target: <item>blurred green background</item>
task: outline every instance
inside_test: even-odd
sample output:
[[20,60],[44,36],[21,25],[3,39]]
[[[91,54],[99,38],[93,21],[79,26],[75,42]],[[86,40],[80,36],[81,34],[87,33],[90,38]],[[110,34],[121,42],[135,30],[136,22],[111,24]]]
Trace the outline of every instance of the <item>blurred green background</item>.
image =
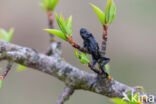
[[[115,19],[109,29],[109,37],[107,47],[107,54],[106,56],[111,58],[111,74],[115,79],[128,85],[133,86],[139,85],[143,86],[148,93],[156,95],[156,85],[155,81],[156,65],[156,22],[156,0],[115,0],[117,8],[117,14]],[[13,39],[13,43],[33,48],[37,50],[42,53],[46,50],[49,45],[48,33],[42,30],[48,27],[47,17],[45,12],[39,8],[39,4],[42,0],[0,0],[0,28],[10,29],[11,27],[15,27],[15,33]],[[64,88],[64,84],[55,78],[35,70],[29,69],[25,71],[21,72],[15,72],[16,66],[15,64],[14,67],[8,75],[4,82],[3,89],[0,90],[0,103],[3,104],[55,104],[57,99],[60,95]],[[101,43],[102,28],[98,19],[92,9],[87,3],[93,3],[98,6],[104,10],[106,4],[106,0],[61,0],[55,10],[55,12],[59,13],[63,13],[65,17],[67,17],[72,14],[73,18],[73,37],[75,41],[81,44],[82,41],[79,35],[79,30],[81,27],[85,27],[89,29],[95,36],[99,43]],[[66,104],[112,104],[110,99],[100,95],[85,91],[76,91],[70,99]],[[80,64],[78,59],[75,56],[73,50],[69,44],[64,41],[62,45],[63,51],[63,55],[68,62],[77,67],[87,71],[92,72],[85,66]],[[0,67],[4,68],[5,63],[3,62]],[[58,27],[55,21],[55,27],[58,28]]]

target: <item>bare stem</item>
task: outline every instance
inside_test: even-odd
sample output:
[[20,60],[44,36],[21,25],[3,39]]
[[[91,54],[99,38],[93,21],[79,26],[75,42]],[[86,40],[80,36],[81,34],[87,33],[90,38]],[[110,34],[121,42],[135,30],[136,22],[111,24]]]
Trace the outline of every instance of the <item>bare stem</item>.
[[64,104],[64,102],[68,100],[71,95],[72,95],[74,91],[74,87],[70,86],[67,86],[62,94],[57,101],[57,103],[55,104]]
[[106,52],[106,46],[107,40],[108,26],[106,23],[104,26],[103,24],[103,39],[101,47],[101,55],[104,56]]
[[[61,50],[61,43],[56,41],[55,38],[56,37],[52,34],[48,34],[50,35],[50,43],[51,43],[47,50],[45,54],[49,56],[52,55],[56,57],[61,57],[61,53],[62,55]],[[54,22],[52,12],[48,7],[47,9],[48,23],[50,24],[48,24],[50,29],[53,29],[55,27],[53,26]]]
[[73,41],[72,37],[70,35],[66,35],[67,38],[69,43],[70,44],[75,48],[82,52],[84,52],[88,53],[87,49],[80,46],[80,45]]
[[6,67],[5,71],[3,73],[0,77],[0,80],[3,80],[7,75],[9,71],[10,71],[13,64],[12,61],[9,61],[9,62]]
[[[47,10],[48,21],[49,25],[48,23],[50,29],[53,29],[54,28],[53,23],[54,22],[52,12],[48,7]],[[54,36],[53,34],[50,34],[50,37],[51,41],[50,39],[51,42],[55,41]]]

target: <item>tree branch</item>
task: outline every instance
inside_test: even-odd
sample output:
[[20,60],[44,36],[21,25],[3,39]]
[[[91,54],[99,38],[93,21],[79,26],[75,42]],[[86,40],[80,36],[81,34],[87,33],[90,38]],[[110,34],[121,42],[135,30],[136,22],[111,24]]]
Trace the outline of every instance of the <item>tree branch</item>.
[[[140,95],[144,95],[151,96],[134,88],[121,83],[113,79],[111,80],[104,79],[100,79],[100,81],[96,83],[96,85],[92,87],[92,90],[90,87],[92,83],[96,80],[96,75],[81,70],[75,67],[64,61],[52,56],[48,56],[39,53],[33,49],[28,48],[24,47],[9,43],[3,42],[5,41],[0,40],[0,60],[8,60],[12,59],[15,62],[32,68],[46,73],[55,77],[64,82],[67,86],[71,86],[75,89],[80,89],[89,91],[103,95],[104,95],[111,98],[116,97],[123,98],[126,93],[127,95],[128,91],[130,91],[135,92],[133,93],[140,92]],[[6,50],[6,54],[4,55],[2,55],[2,49],[4,49]],[[144,103],[147,104],[154,104],[152,103]],[[10,50],[12,46],[13,48],[14,49]],[[156,104],[156,101],[153,103]]]
[[56,104],[64,104],[65,101],[69,99],[69,97],[73,94],[74,90],[74,87],[70,86],[67,86],[62,94],[58,100]]

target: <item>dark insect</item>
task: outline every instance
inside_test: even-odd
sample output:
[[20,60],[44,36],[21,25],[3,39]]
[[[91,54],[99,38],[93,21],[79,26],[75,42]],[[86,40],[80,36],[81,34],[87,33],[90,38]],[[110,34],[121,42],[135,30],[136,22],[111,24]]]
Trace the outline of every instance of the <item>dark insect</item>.
[[[107,78],[108,74],[103,68],[104,68],[104,64],[105,66],[110,60],[111,59],[101,56],[100,53],[98,43],[96,41],[93,35],[91,34],[93,33],[88,32],[88,30],[84,28],[81,28],[80,30],[80,34],[83,40],[83,47],[87,49],[90,54],[91,54],[92,58],[91,67],[90,65],[91,70],[92,70],[99,75],[100,74],[105,74]],[[102,72],[102,73],[98,70],[93,67],[95,66],[97,62],[99,63],[100,61],[101,65],[100,63],[100,68]]]

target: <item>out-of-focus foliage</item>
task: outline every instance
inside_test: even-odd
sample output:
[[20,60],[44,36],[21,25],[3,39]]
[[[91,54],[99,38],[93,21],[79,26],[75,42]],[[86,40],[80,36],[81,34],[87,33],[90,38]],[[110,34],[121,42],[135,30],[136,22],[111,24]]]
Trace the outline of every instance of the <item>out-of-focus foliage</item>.
[[60,0],[42,0],[42,4],[41,2],[40,7],[45,11],[49,10],[48,9],[52,11],[54,10],[56,6],[59,1]]
[[14,30],[15,29],[11,28],[8,33],[6,30],[2,29],[0,29],[0,39],[1,39],[7,42],[11,42],[13,36]]
[[76,55],[79,60],[80,58],[80,62],[83,64],[87,64],[91,62],[90,58],[88,57],[86,53],[82,52],[79,54],[77,50],[75,48],[75,55]]
[[27,67],[19,64],[16,70],[16,71],[20,72],[28,69],[27,68]]

